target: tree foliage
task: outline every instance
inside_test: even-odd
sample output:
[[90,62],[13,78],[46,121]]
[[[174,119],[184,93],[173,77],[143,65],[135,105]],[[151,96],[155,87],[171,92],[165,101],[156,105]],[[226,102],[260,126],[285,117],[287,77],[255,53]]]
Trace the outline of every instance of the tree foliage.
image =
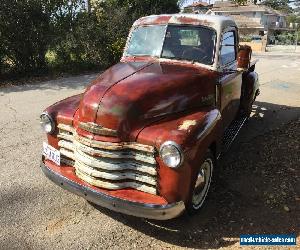
[[43,69],[46,65],[44,56],[47,50],[49,35],[51,34],[50,19],[50,15],[47,11],[42,1],[27,0],[23,1],[11,0],[7,1],[5,0],[1,0],[0,17],[0,28],[1,54],[2,70],[4,67],[3,63],[5,62],[5,68],[15,68],[18,72],[30,71],[38,69]]
[[248,1],[246,0],[233,0],[233,2],[239,5],[243,5],[247,4]]
[[292,11],[292,9],[289,5],[290,0],[265,0],[263,3],[263,4],[272,8],[276,10],[279,10],[287,13]]
[[114,63],[120,58],[126,39],[129,30],[133,22],[138,18],[146,15],[166,13],[175,13],[179,11],[177,3],[177,0],[167,0],[163,1],[157,0],[117,0],[95,1],[93,7],[87,9],[85,0],[0,0],[0,73],[21,74],[30,74],[44,71],[50,68],[57,68],[61,70],[85,69],[95,67],[105,67]]
[[99,22],[101,23],[106,35],[107,49],[107,58],[106,58],[108,62],[116,62],[120,57],[122,52],[122,48],[124,47],[129,30],[135,20],[143,16],[155,14],[168,13],[177,13],[179,10],[176,0],[167,0],[163,1],[157,0],[146,0],[142,1],[138,0],[107,0],[99,3],[96,7],[96,11],[100,11]]

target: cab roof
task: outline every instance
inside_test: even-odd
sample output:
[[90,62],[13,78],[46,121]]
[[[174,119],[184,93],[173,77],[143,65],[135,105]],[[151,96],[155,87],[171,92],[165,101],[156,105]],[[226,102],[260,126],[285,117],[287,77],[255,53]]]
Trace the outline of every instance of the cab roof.
[[177,24],[196,25],[207,26],[213,28],[218,31],[218,32],[223,30],[227,27],[232,26],[236,27],[236,22],[235,24],[234,20],[229,17],[216,15],[194,14],[165,14],[161,15],[154,15],[143,17],[134,22],[134,26],[150,25]]

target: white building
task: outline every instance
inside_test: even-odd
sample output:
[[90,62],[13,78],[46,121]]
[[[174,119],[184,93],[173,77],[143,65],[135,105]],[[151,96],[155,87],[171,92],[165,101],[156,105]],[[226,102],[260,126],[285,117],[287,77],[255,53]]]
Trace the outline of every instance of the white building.
[[236,22],[242,34],[246,35],[250,34],[255,35],[263,34],[267,32],[270,34],[273,34],[275,30],[288,30],[286,19],[286,15],[266,6],[262,5],[257,5],[250,3],[243,5],[238,5],[232,2],[228,1],[216,1],[212,8],[206,14],[231,16]]

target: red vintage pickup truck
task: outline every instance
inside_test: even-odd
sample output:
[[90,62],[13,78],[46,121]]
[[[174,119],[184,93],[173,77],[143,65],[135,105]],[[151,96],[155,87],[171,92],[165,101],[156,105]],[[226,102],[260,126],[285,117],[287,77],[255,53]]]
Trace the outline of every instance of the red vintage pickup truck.
[[108,69],[90,84],[84,93],[62,100],[47,108],[41,115],[41,124],[47,135],[47,141],[43,145],[43,154],[41,167],[45,175],[58,185],[94,203],[112,210],[131,215],[160,220],[167,220],[178,216],[185,211],[195,213],[201,208],[209,190],[213,174],[218,158],[228,147],[251,112],[252,105],[259,92],[257,75],[254,71],[255,63],[251,63],[251,48],[239,45],[238,28],[232,19],[220,16],[175,14],[143,17],[135,22],[130,32],[121,62]]

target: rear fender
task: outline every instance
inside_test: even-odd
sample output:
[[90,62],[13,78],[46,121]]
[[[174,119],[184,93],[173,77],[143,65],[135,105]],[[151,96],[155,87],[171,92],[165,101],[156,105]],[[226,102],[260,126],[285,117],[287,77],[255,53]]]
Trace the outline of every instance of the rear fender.
[[256,72],[252,71],[248,71],[244,73],[243,72],[242,82],[241,101],[240,100],[241,109],[243,110],[247,110],[247,109],[253,102],[258,92],[259,86],[258,74]]

